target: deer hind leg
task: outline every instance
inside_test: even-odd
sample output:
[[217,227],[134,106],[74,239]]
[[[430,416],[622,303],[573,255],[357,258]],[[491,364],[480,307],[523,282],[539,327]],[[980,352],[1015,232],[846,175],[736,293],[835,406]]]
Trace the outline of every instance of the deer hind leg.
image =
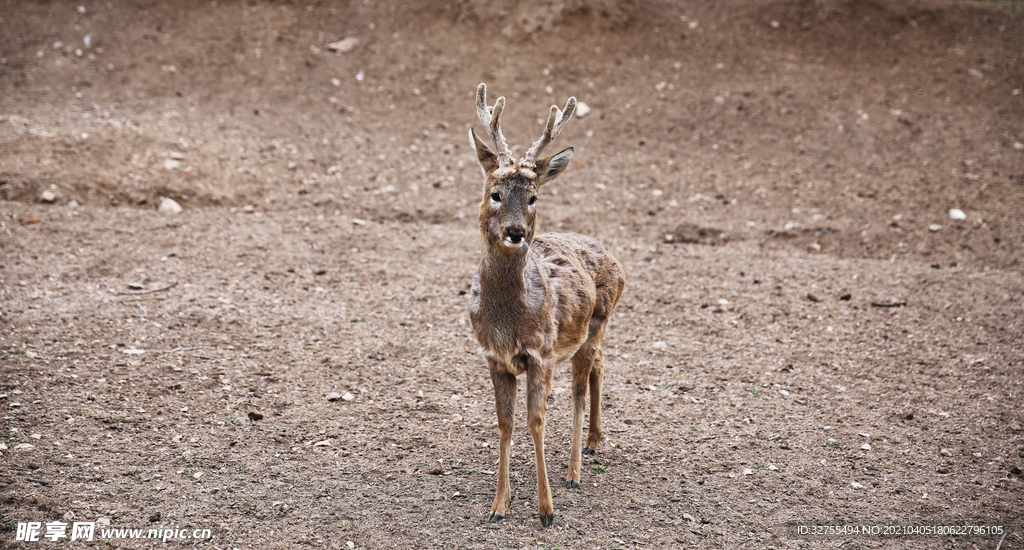
[[514,428],[514,417],[517,388],[516,376],[503,367],[496,365],[491,365],[491,375],[494,388],[496,408],[499,431],[499,457],[498,480],[496,495],[489,514],[487,518],[488,522],[496,522],[502,520],[505,516],[511,501],[511,492],[509,480],[509,474],[512,433]]
[[566,488],[573,489],[580,487],[581,474],[583,420],[590,378],[594,362],[596,349],[589,345],[584,344],[572,358],[572,403],[573,407],[571,448],[566,481]]
[[527,372],[527,413],[529,429],[533,439],[537,469],[537,485],[538,509],[541,522],[544,527],[552,526],[554,516],[551,492],[546,473],[544,454],[545,413],[547,401],[547,397],[550,392],[552,377],[552,361],[548,359],[542,362],[531,360]]
[[603,349],[597,348],[594,354],[593,366],[589,374],[590,404],[590,415],[588,431],[587,444],[583,452],[587,454],[594,454],[603,436],[601,416],[601,391],[603,379]]

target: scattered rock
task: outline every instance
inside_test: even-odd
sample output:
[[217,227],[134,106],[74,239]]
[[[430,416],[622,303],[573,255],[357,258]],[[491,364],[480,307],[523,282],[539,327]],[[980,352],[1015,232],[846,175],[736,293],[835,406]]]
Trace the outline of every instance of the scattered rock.
[[130,349],[125,349],[121,351],[124,353],[130,355],[141,355],[145,353],[145,350],[140,349],[128,348]]
[[952,456],[952,452],[950,450],[946,449],[941,449],[940,452],[941,455],[946,457],[950,457]]
[[[35,449],[34,445],[27,443],[20,443],[16,445],[12,448],[16,451],[27,451]],[[12,403],[11,405],[13,406],[16,404]]]
[[329,439],[325,439],[327,440],[324,440],[313,443],[312,447],[318,447],[331,446],[333,442]]
[[864,487],[865,486],[855,481],[853,481],[850,486],[856,489],[863,489]]
[[808,293],[806,298],[812,302],[820,302],[820,299],[815,295],[811,293]]
[[839,296],[839,300],[844,301],[850,301],[852,297],[852,294],[848,293],[846,293]]
[[42,193],[39,200],[44,203],[52,203],[56,201],[56,196],[53,191],[47,190]]
[[937,232],[942,231],[943,227],[941,224],[930,224],[928,227],[928,231],[933,232]]
[[175,201],[172,199],[164,197],[161,201],[158,210],[162,213],[166,213],[177,214],[183,211],[182,207]]
[[332,402],[342,398],[342,394],[341,394],[337,392],[331,392],[326,395],[327,400]]
[[669,243],[697,244],[713,246],[722,245],[730,240],[726,232],[714,228],[702,227],[694,224],[685,223],[676,228],[673,232],[665,235],[664,242]]
[[744,468],[743,473],[743,475],[753,475],[754,471],[749,468]]
[[682,517],[684,519],[694,523],[697,521],[695,517],[687,513],[684,513]]
[[866,443],[862,445],[861,445],[860,449],[863,450],[871,450],[871,445],[867,443]]
[[107,517],[100,517],[96,519],[96,527],[101,527],[106,528],[110,526],[111,522],[111,520]]
[[164,161],[164,168],[167,170],[171,170],[180,169],[182,164],[179,160],[171,158]]
[[574,113],[576,117],[581,118],[585,117],[586,115],[590,113],[591,109],[585,102],[579,101],[578,100],[576,108]]
[[907,301],[875,301],[870,304],[874,307],[889,308],[898,307],[902,307],[907,305]]
[[695,384],[691,382],[687,382],[679,385],[678,390],[679,392],[683,393],[691,391],[695,388]]
[[355,48],[359,43],[359,39],[355,37],[347,37],[339,41],[327,44],[327,48],[332,51],[341,53],[348,52]]
[[263,414],[254,411],[250,411],[247,415],[250,420],[255,422],[256,421],[262,420],[264,418]]
[[658,341],[652,344],[652,346],[655,350],[662,351],[666,350],[668,346],[666,342],[662,341]]
[[770,464],[766,467],[771,471],[777,471],[778,469],[774,464]]
[[950,218],[954,220],[963,220],[967,218],[966,214],[962,211],[958,209],[950,209],[949,214]]
[[346,392],[341,398],[345,401],[350,401],[354,400],[354,396],[351,392]]

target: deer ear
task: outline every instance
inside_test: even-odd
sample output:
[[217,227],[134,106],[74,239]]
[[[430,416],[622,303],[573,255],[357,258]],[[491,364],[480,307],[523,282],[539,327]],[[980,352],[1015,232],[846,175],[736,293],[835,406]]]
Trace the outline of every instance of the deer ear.
[[469,131],[470,143],[474,147],[480,164],[485,176],[489,173],[497,169],[499,165],[497,157],[480,138],[471,127]]
[[541,160],[537,161],[535,171],[538,175],[538,187],[557,177],[568,165],[573,155],[573,148],[569,147],[560,152]]

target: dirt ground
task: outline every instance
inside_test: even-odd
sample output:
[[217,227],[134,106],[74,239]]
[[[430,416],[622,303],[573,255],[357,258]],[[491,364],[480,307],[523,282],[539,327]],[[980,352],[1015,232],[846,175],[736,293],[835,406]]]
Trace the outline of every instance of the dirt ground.
[[[211,529],[212,538],[178,543],[213,548],[1024,548],[1024,30],[1021,4],[821,0],[552,2],[389,2],[0,0],[0,547],[82,546],[81,542],[16,542],[18,522],[92,521],[128,529]],[[476,216],[482,178],[466,138],[477,83],[508,99],[504,132],[519,154],[538,136],[549,106],[574,95],[592,110],[570,122],[553,147],[575,146],[574,164],[539,197],[541,230],[582,232],[602,240],[627,268],[627,288],[605,338],[605,442],[585,465],[581,489],[564,489],[570,427],[568,366],[558,369],[548,411],[547,456],[554,494],[555,526],[543,530],[536,516],[535,475],[521,396],[513,450],[513,506],[503,523],[485,523],[496,484],[497,434],[490,380],[468,323],[468,288],[481,252]],[[1001,525],[1002,532],[953,536],[797,536],[794,525]],[[91,546],[150,548],[163,542],[96,539]],[[178,214],[157,211],[164,197],[181,204]]]

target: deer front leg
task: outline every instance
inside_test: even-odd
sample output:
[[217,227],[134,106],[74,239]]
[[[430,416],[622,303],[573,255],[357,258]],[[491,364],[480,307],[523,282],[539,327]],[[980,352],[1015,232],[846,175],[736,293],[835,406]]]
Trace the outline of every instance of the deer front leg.
[[594,348],[585,347],[580,349],[572,358],[572,403],[573,407],[571,447],[566,482],[566,488],[575,489],[580,486],[581,476],[581,455],[583,424],[589,381],[594,359]]
[[511,374],[508,369],[497,365],[491,365],[491,374],[495,395],[496,408],[499,431],[499,456],[498,481],[496,495],[489,514],[487,518],[488,522],[496,522],[503,519],[510,504],[511,494],[509,479],[509,468],[517,386],[517,381],[515,375]]
[[527,391],[528,423],[535,449],[535,454],[537,469],[537,483],[538,509],[541,522],[544,527],[552,526],[554,514],[550,488],[547,476],[544,455],[545,412],[547,401],[547,397],[550,392],[552,376],[552,362],[549,358],[540,363],[532,361],[527,370]]

